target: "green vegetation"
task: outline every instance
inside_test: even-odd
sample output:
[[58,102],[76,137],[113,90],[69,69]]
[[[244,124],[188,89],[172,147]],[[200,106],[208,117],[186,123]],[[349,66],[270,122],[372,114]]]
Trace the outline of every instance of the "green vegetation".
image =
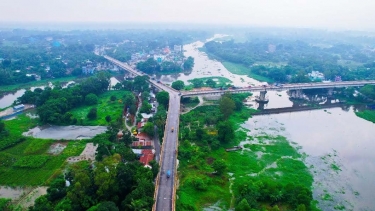
[[191,79],[187,81],[191,83],[192,83],[193,87],[195,88],[199,88],[205,86],[214,88],[217,87],[221,87],[226,86],[230,83],[232,83],[232,81],[224,77],[219,77],[213,76],[215,77],[206,77]]
[[178,81],[174,81],[172,84],[172,88],[177,89],[175,90],[180,90],[184,88],[185,86],[184,82],[180,80],[176,80]]
[[255,79],[256,80],[271,83],[275,82],[274,81],[273,79],[260,75],[253,73],[250,68],[248,68],[241,64],[238,64],[230,62],[225,61],[223,62],[222,62],[226,69],[228,69],[231,73],[241,75],[247,75],[250,77]]
[[13,165],[14,167],[29,168],[39,168],[43,166],[46,163],[49,158],[48,156],[38,155],[34,155],[32,156],[26,156],[22,157],[16,161]]
[[[228,124],[228,127],[213,125],[223,125],[224,116],[221,112],[219,106],[201,106],[180,117],[180,143],[178,156],[180,161],[179,169],[180,186],[178,190],[177,210],[199,210],[214,204],[226,210],[232,208],[240,210],[247,210],[251,209],[260,210],[266,209],[271,210],[295,210],[298,206],[299,210],[314,210],[311,188],[313,180],[307,168],[302,161],[302,157],[289,143],[286,137],[265,135],[254,137],[248,137],[246,129],[239,126],[250,117],[252,113],[256,111],[241,107],[235,110],[224,123]],[[236,146],[248,139],[246,146],[249,150],[226,152],[225,148]],[[240,100],[246,96],[231,95],[226,98]],[[228,132],[232,126],[235,133]]]
[[186,60],[183,65],[184,70],[192,70],[194,66],[194,58],[190,56],[186,59]]
[[357,116],[364,119],[372,122],[375,123],[375,111],[373,110],[363,110],[365,111],[355,112],[355,113]]

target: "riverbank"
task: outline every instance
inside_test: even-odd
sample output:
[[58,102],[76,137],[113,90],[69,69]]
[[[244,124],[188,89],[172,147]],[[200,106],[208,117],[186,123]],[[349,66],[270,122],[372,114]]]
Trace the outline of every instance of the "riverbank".
[[[284,136],[275,136],[265,133],[261,135],[253,136],[248,135],[250,131],[240,126],[256,111],[245,108],[240,112],[235,112],[228,121],[232,122],[235,127],[235,138],[226,144],[217,145],[215,128],[206,124],[211,118],[219,115],[219,110],[217,106],[203,106],[181,116],[180,130],[182,134],[181,143],[179,149],[179,184],[177,206],[177,210],[184,210],[188,208],[202,210],[226,210],[235,208],[242,199],[246,197],[239,191],[245,186],[261,180],[266,186],[262,188],[270,188],[266,185],[276,183],[281,187],[296,185],[303,187],[308,198],[310,193],[309,204],[311,200],[311,191],[313,179],[308,169],[303,162],[304,156],[299,153]],[[271,202],[270,199],[255,199],[255,201],[248,201],[252,208],[258,208],[263,207],[268,208],[275,205],[284,210],[293,210],[294,205],[280,198]],[[213,174],[213,169],[212,164],[219,160],[224,161],[227,168],[226,173],[221,176]],[[204,138],[197,141],[193,140],[197,132],[204,127]],[[243,146],[241,151],[226,152],[225,149],[234,146]]]
[[355,114],[359,117],[371,122],[375,123],[375,110],[365,110],[363,111],[355,112]]
[[47,85],[50,83],[61,83],[65,82],[74,81],[78,79],[78,77],[63,77],[65,78],[48,79],[37,81],[27,82],[29,83],[18,84],[2,86],[0,86],[0,91],[1,89],[0,95],[10,92],[13,92],[20,89],[33,87],[34,86],[42,86]]

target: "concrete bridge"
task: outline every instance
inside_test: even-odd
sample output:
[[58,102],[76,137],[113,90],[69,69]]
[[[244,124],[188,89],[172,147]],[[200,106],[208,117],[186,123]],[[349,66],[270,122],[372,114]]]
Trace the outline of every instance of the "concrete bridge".
[[200,91],[187,91],[181,92],[180,96],[188,97],[202,95],[216,95],[214,94],[220,95],[228,92],[231,93],[257,92],[260,92],[258,99],[259,102],[268,102],[266,95],[267,91],[278,91],[289,90],[292,97],[296,96],[300,96],[302,94],[302,90],[311,89],[315,89],[322,88],[329,89],[329,93],[333,93],[332,92],[334,88],[353,87],[358,87],[363,86],[369,84],[375,85],[375,80],[368,80],[364,81],[350,81],[330,82],[308,83],[285,84],[276,86],[274,85],[249,86],[249,87],[234,88],[225,90],[221,90],[217,89]]

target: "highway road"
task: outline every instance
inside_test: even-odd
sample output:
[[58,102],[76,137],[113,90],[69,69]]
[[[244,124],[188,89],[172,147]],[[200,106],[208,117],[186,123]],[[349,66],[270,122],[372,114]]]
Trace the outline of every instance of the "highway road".
[[[160,161],[160,172],[157,183],[159,184],[156,188],[157,193],[156,197],[156,201],[153,210],[162,211],[169,211],[174,210],[174,202],[175,188],[174,190],[175,181],[177,157],[178,135],[179,122],[180,108],[180,99],[179,92],[163,84],[158,83],[150,79],[149,82],[160,89],[168,92],[170,97],[164,136],[164,138],[161,150]],[[140,76],[145,75],[133,69],[133,68],[128,65],[110,57],[103,56],[108,60],[120,67],[136,75]],[[171,174],[170,178],[167,178],[167,173],[169,170]],[[172,133],[172,127],[174,128]]]

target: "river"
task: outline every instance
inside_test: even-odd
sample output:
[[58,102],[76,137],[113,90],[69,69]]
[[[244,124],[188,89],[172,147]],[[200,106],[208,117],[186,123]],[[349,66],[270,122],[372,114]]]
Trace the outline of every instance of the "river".
[[[372,192],[375,188],[375,154],[373,150],[375,146],[375,140],[374,136],[375,124],[357,117],[352,108],[348,109],[332,108],[324,110],[305,111],[299,112],[258,116],[249,119],[242,126],[251,130],[251,135],[256,135],[263,132],[287,137],[300,152],[308,154],[305,160],[306,166],[311,167],[310,171],[314,177],[313,192],[314,199],[318,201],[322,210],[333,210],[345,207],[346,210],[374,210],[375,202]],[[241,76],[230,73],[219,61],[209,59],[205,53],[201,52],[197,49],[203,46],[204,42],[195,42],[184,46],[185,56],[194,56],[195,66],[190,74],[181,74],[177,76],[165,76],[160,79],[167,84],[175,80],[181,80],[185,82],[190,79],[194,78],[214,76],[222,76],[231,80],[240,87],[249,84],[260,84],[260,82],[246,76]],[[273,108],[290,107],[294,105],[286,91],[279,92],[271,91],[266,94],[270,101],[264,108]]]
[[[11,106],[16,99],[17,101],[17,98],[22,96],[25,93],[26,89],[20,89],[16,91],[5,95],[2,97],[0,97],[0,109],[3,108],[5,108]],[[111,77],[110,80],[110,85],[111,87],[115,85],[119,82],[115,77]],[[63,83],[62,88],[66,88],[75,83],[74,81],[69,81],[65,83]],[[46,86],[40,86],[36,87],[31,87],[30,90],[33,91],[37,88],[45,89],[43,88]],[[48,86],[53,87],[52,83],[50,81]]]
[[[239,75],[233,74],[227,70],[221,62],[214,60],[209,59],[206,53],[200,51],[199,48],[203,47],[204,42],[198,41],[183,46],[184,54],[185,57],[193,56],[194,60],[194,65],[193,70],[189,73],[183,73],[171,75],[164,75],[159,78],[160,81],[164,83],[169,84],[176,80],[182,80],[187,84],[189,79],[208,77],[216,76],[220,77],[224,77],[230,79],[232,83],[238,86],[259,85],[261,83],[245,75]],[[213,39],[221,37],[223,35],[214,35],[216,36],[205,41],[209,41]]]

